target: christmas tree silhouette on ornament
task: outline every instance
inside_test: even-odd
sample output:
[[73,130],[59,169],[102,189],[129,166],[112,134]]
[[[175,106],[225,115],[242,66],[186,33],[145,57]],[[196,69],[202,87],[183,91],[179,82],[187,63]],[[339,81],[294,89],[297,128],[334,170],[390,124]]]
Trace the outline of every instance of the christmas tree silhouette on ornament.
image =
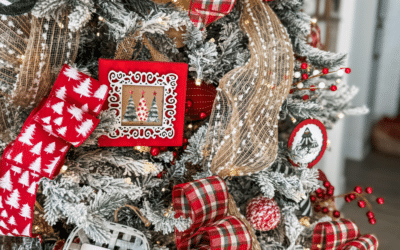
[[158,113],[158,109],[156,100],[156,96],[157,94],[155,90],[153,94],[154,96],[149,113],[148,123],[149,122],[160,122]]
[[144,91],[142,91],[142,96],[139,102],[139,105],[137,109],[138,120],[142,123],[141,124],[146,121],[148,117],[148,113],[146,101],[144,97]]
[[132,90],[129,91],[130,95],[130,96],[126,110],[122,121],[124,122],[137,121],[137,117],[135,104],[134,104],[132,96],[133,92]]
[[298,153],[296,154],[302,155],[314,153],[317,151],[318,151],[318,143],[312,138],[312,134],[309,129],[307,127],[303,134],[301,140],[296,147],[295,150]]

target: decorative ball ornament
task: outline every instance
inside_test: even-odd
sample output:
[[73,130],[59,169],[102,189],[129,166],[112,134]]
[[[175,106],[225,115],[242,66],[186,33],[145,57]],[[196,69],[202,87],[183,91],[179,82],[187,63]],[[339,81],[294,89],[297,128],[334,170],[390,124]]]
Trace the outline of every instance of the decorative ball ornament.
[[162,146],[158,148],[161,149],[159,150],[163,152],[168,150],[168,147],[166,146]]
[[[327,132],[325,127],[319,120],[313,119],[306,119],[297,125],[291,134],[289,138],[288,144],[288,148],[290,151],[289,161],[295,166],[299,166],[299,164],[305,164],[310,168],[317,164],[322,157],[326,149],[327,145]],[[318,192],[318,188],[316,193],[322,193],[322,191]]]
[[308,75],[307,73],[303,73],[302,75],[302,79],[305,80],[307,80],[309,76]]
[[[186,95],[188,111],[186,114],[191,120],[202,120],[209,116],[210,116],[215,98],[217,93],[216,88],[211,84],[202,83],[199,87],[194,80],[187,80],[187,88]],[[193,104],[189,107],[189,101]]]
[[372,187],[367,187],[365,190],[366,193],[371,194],[373,193],[373,191]]
[[330,87],[331,91],[336,91],[337,90],[337,86],[335,85],[333,85]]
[[345,68],[345,72],[346,74],[350,74],[351,73],[351,69],[349,68]]
[[301,65],[301,69],[307,69],[308,66],[307,63],[302,63]]
[[361,208],[365,208],[366,204],[366,202],[362,200],[360,201],[358,201],[358,206]]
[[305,101],[309,99],[309,95],[305,95],[301,98]]
[[373,225],[376,224],[376,219],[374,218],[370,218],[369,221],[369,223]]
[[301,77],[301,73],[297,71],[298,72],[294,72],[294,78],[300,78]]
[[281,216],[278,204],[273,199],[269,199],[266,197],[257,197],[252,199],[247,206],[246,211],[246,218],[254,229],[264,231],[268,231],[276,228],[280,220]]
[[310,91],[315,91],[316,89],[315,85],[311,85],[310,87]]
[[187,100],[186,102],[186,106],[189,108],[191,108],[193,104],[194,103],[190,100]]
[[373,212],[372,211],[368,211],[366,214],[369,219],[376,217],[375,216]]
[[160,148],[158,147],[152,147],[150,152],[152,156],[158,156],[160,153]]
[[329,69],[327,68],[323,68],[322,73],[324,74],[328,74],[329,73]]

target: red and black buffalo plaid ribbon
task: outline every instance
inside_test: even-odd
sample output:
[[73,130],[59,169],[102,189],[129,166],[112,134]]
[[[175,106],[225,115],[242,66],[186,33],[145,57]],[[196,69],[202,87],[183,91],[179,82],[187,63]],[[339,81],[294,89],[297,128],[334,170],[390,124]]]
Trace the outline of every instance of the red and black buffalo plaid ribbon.
[[201,30],[209,24],[229,14],[232,10],[235,4],[235,0],[191,0],[189,11],[189,16],[191,20],[197,28]]
[[350,221],[345,219],[339,219],[341,220],[326,222],[318,223],[314,229],[312,245],[311,250],[334,250],[348,250],[352,249],[363,250],[376,250],[378,247],[378,242],[377,238],[373,235],[368,234],[361,237],[357,225]]
[[193,223],[191,227],[183,232],[175,231],[177,250],[185,249],[238,249],[242,250],[251,249],[252,244],[251,240],[251,236],[245,224],[235,216],[228,216],[228,204],[229,196],[226,184],[221,178],[217,176],[206,178],[187,183],[176,185],[173,190],[173,206],[176,213],[174,217],[190,218]]

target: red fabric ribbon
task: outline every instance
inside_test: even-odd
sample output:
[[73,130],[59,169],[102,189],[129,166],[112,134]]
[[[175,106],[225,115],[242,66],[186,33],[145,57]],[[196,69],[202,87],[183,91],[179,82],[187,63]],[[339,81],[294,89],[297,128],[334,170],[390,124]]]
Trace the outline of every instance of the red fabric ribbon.
[[232,10],[235,4],[236,0],[191,0],[189,11],[189,16],[191,20],[195,25],[198,29],[202,30],[208,25],[229,14]]
[[77,147],[85,141],[93,131],[99,122],[96,117],[99,113],[107,97],[109,85],[101,84],[96,80],[68,66],[64,65],[54,85],[49,97],[43,99],[39,105],[32,112],[24,124],[18,137],[5,148],[0,164],[0,234],[12,236],[26,236],[33,237],[31,230],[33,218],[33,210],[36,197],[37,185],[41,177],[53,178],[58,174],[64,162],[67,152],[71,145]]
[[317,224],[314,230],[312,243],[311,250],[349,250],[354,247],[359,250],[376,250],[379,244],[377,238],[373,235],[368,234],[363,236],[361,236],[358,228],[356,224],[348,220],[344,219],[341,219],[337,221],[323,222]]
[[216,176],[174,186],[173,193],[173,206],[176,213],[174,217],[190,218],[193,223],[190,228],[183,232],[175,231],[177,249],[237,249],[246,250],[252,248],[251,237],[246,225],[235,216],[228,216],[228,202],[229,196],[227,187],[222,178]]

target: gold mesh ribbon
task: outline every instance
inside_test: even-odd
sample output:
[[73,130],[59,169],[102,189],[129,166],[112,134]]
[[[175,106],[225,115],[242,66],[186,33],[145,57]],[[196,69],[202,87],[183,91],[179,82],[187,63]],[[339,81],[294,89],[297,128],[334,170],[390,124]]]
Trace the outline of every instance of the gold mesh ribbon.
[[263,3],[262,0],[241,0],[243,9],[239,24],[249,37],[249,48],[252,56],[246,65],[235,69],[226,74],[220,81],[217,95],[211,115],[205,150],[206,154],[204,166],[211,169],[213,173],[222,176],[235,176],[249,174],[259,171],[269,166],[276,158],[278,143],[278,135],[277,126],[279,111],[290,90],[293,73],[293,53],[290,41],[285,29],[267,3]]
[[70,64],[74,62],[78,50],[79,42],[79,33],[68,30],[68,18],[66,13],[56,19],[37,18],[32,16],[31,21],[31,27],[29,39],[19,72],[19,75],[13,95],[12,100],[16,105],[33,107],[37,105],[43,97],[49,93],[54,82],[60,71],[63,64]]

